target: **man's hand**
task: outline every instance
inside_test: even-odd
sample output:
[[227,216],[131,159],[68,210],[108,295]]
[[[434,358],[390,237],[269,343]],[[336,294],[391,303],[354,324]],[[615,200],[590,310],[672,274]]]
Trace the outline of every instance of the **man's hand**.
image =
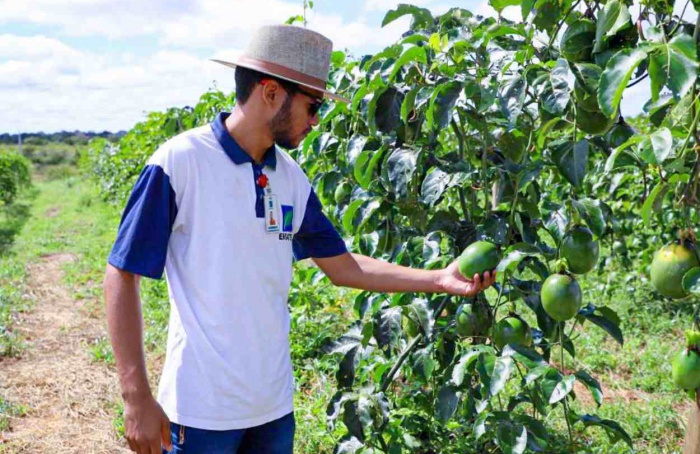
[[471,280],[465,279],[459,272],[458,261],[455,261],[446,268],[442,270],[441,275],[438,279],[438,284],[442,289],[443,292],[455,295],[470,297],[474,296],[483,290],[489,287],[495,282],[497,275],[497,271],[483,273],[483,278],[476,273]]
[[124,414],[125,435],[130,449],[139,454],[161,454],[164,447],[169,452],[172,448],[169,420],[156,400],[151,395],[138,399],[125,399]]

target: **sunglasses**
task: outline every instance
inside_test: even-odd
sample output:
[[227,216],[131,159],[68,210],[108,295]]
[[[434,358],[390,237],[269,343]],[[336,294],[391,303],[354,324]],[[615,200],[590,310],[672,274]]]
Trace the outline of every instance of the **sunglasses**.
[[319,98],[318,95],[308,92],[301,88],[299,85],[281,81],[276,79],[263,79],[259,82],[263,85],[270,80],[274,80],[279,83],[282,87],[289,95],[293,95],[297,93],[300,93],[304,95],[313,100],[313,102],[308,106],[308,110],[309,116],[314,117],[326,103],[324,98]]

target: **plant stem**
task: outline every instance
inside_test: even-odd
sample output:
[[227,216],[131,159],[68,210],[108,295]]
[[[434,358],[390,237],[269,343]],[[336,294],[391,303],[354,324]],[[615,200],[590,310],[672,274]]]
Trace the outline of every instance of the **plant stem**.
[[582,2],[579,0],[572,5],[570,9],[566,12],[565,16],[560,20],[552,34],[549,41],[547,48],[547,52],[551,55],[551,47],[561,27],[568,17],[571,12]]
[[[568,396],[564,396],[563,402],[565,415],[565,419],[567,426],[569,437],[570,442],[570,446],[573,446],[573,436],[571,426],[569,419]],[[560,353],[560,367],[564,370],[564,347],[563,340],[564,322],[562,322],[559,327]]]
[[[451,121],[451,125],[458,139],[458,143],[460,160],[464,162],[464,149],[466,140],[463,134],[453,117]],[[471,218],[467,207],[466,199],[464,193],[464,189],[460,186],[458,189],[460,203],[463,213],[464,218],[468,220]]]
[[[380,392],[385,392],[392,381],[395,375],[412,351],[419,343],[423,339],[424,335],[422,332],[416,336],[402,353],[386,377],[380,388]],[[434,313],[434,317],[437,318],[449,301],[450,297],[445,297],[444,300]]]

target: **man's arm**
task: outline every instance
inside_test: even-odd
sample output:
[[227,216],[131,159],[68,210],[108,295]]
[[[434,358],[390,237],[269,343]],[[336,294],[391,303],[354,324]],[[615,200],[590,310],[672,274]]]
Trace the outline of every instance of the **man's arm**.
[[496,273],[485,272],[483,276],[475,275],[469,281],[460,275],[456,261],[443,270],[428,270],[416,269],[397,265],[358,254],[345,253],[340,255],[328,258],[313,258],[315,262],[335,285],[381,292],[408,292],[447,293],[464,296],[473,296],[494,283],[496,278]]
[[152,395],[147,376],[143,345],[143,323],[139,293],[139,276],[119,269],[111,265],[107,265],[103,286],[105,299],[108,326],[124,402],[125,431],[128,444],[133,451],[144,454],[161,453],[161,443],[169,449],[171,448],[169,420]]

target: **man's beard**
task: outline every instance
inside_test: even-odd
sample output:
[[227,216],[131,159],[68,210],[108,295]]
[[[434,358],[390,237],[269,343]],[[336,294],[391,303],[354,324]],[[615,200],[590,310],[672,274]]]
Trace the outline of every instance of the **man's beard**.
[[278,145],[286,149],[294,149],[299,144],[293,142],[293,139],[290,135],[291,107],[293,96],[288,95],[285,101],[276,115],[270,120],[269,124],[273,137],[274,142]]

